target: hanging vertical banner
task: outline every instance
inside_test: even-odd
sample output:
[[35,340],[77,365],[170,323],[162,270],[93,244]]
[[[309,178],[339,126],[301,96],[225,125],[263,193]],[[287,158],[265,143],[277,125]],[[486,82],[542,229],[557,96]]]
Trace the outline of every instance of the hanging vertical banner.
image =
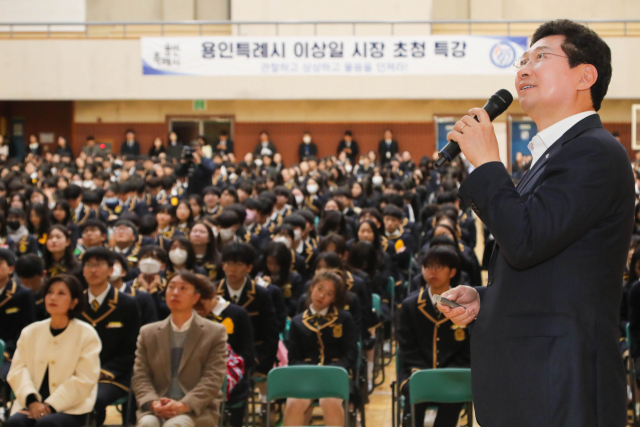
[[226,76],[303,75],[500,75],[516,73],[511,65],[527,48],[527,37],[490,37],[480,36],[431,35],[427,36],[382,36],[290,37],[173,37],[141,38],[142,71],[144,75]]

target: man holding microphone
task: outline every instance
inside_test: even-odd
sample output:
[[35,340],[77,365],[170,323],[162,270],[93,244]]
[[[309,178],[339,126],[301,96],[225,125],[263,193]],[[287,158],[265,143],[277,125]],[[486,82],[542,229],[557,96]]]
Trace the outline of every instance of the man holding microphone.
[[530,47],[514,65],[518,68],[515,83],[521,107],[536,122],[539,132],[530,143],[533,159],[531,168],[516,187],[500,160],[497,139],[486,111],[476,107],[457,123],[447,138],[457,141],[466,157],[476,169],[461,184],[459,192],[495,237],[496,243],[489,266],[487,288],[459,286],[441,295],[465,307],[451,308],[438,303],[438,308],[456,324],[470,327],[473,394],[478,422],[484,427],[539,426],[621,427],[626,425],[626,386],[622,362],[618,349],[618,322],[622,277],[632,230],[634,207],[634,181],[628,156],[623,146],[604,129],[597,113],[611,80],[611,51],[605,42],[593,31],[568,19],[544,23],[533,35]]

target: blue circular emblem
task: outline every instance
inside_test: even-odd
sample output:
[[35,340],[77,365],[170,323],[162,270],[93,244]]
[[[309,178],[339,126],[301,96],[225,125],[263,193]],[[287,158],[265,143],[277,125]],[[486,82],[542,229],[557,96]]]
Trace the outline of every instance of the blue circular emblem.
[[511,66],[514,62],[516,58],[516,53],[513,47],[507,42],[501,41],[492,47],[490,54],[490,58],[494,65],[501,68],[505,68]]

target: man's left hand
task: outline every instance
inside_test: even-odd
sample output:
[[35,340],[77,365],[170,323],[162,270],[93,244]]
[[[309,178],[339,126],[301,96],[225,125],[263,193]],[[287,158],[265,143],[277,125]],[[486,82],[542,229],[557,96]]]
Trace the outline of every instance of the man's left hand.
[[200,164],[201,162],[201,156],[197,152],[193,152],[192,154],[194,163],[196,164]]
[[[493,125],[486,111],[481,108],[474,108],[469,111],[469,115],[465,116],[454,125],[454,130],[447,135],[447,139],[456,141],[459,145],[463,153],[469,162],[476,168],[485,163],[496,161],[501,161],[498,144]],[[478,117],[479,122],[475,120],[474,116]]]
[[158,401],[160,401],[161,406],[155,408],[155,415],[161,418],[168,419],[172,418],[179,415],[189,412],[189,407],[183,403],[170,399],[166,398],[162,398]]

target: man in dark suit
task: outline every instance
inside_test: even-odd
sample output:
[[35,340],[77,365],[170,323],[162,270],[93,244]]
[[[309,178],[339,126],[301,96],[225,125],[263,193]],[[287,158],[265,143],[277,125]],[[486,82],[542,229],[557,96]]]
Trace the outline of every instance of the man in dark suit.
[[182,155],[184,145],[179,141],[178,142],[178,137],[176,132],[173,131],[169,133],[169,139],[166,151],[166,154],[168,158],[176,159],[180,159]]
[[126,131],[126,140],[122,144],[120,150],[120,155],[131,155],[138,156],[140,153],[140,146],[139,142],[135,140],[135,134],[133,130],[130,129]]
[[515,188],[500,159],[497,141],[487,112],[477,107],[457,123],[447,139],[455,139],[475,169],[462,183],[459,192],[495,237],[496,243],[489,266],[488,287],[479,289],[460,286],[442,294],[468,308],[449,309],[439,304],[438,308],[459,325],[470,325],[473,391],[478,423],[487,426],[542,426],[621,427],[627,425],[625,376],[619,350],[618,324],[622,279],[633,225],[634,205],[634,180],[627,151],[603,126],[597,114],[611,78],[611,54],[608,45],[590,29],[566,19],[544,23],[533,35],[530,48],[516,63],[518,70],[515,81],[522,109],[536,122],[539,132],[531,142],[533,160],[531,168]]
[[399,151],[398,142],[393,139],[393,135],[390,129],[384,132],[384,138],[379,141],[378,149],[379,153],[379,159],[382,164],[389,164],[392,158],[397,155]]
[[137,338],[140,327],[139,308],[134,298],[121,292],[109,284],[110,277],[113,273],[114,259],[112,253],[106,247],[95,247],[87,250],[82,259],[84,277],[88,285],[88,289],[85,294],[84,310],[81,319],[91,324],[99,335],[102,346],[100,354],[101,369],[95,408],[98,426],[102,425],[106,416],[106,407],[120,398],[126,396],[129,390],[135,356]]
[[312,140],[310,132],[305,132],[303,135],[302,141],[299,145],[298,150],[299,162],[305,161],[311,157],[317,157],[317,146]]
[[337,149],[337,153],[338,157],[342,152],[344,152],[352,165],[356,165],[359,152],[359,147],[357,142],[353,139],[351,130],[347,130],[344,134],[344,138],[340,142]]
[[270,141],[268,133],[264,130],[260,135],[260,141],[257,145],[253,152],[253,157],[270,156],[274,156],[278,152],[274,144]]
[[233,140],[230,139],[227,131],[223,129],[220,131],[219,138],[218,142],[213,150],[214,153],[218,153],[221,155],[225,155],[231,153],[233,154],[234,152]]

